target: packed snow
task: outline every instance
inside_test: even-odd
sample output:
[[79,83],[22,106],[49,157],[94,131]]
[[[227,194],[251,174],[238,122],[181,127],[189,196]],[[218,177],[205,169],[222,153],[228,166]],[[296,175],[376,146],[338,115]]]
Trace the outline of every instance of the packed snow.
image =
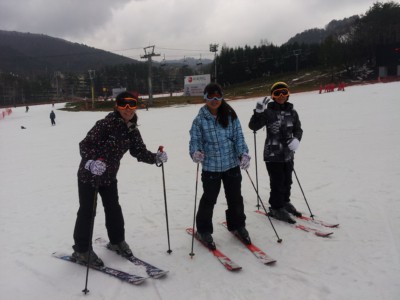
[[[1,244],[0,299],[39,299],[43,300],[66,299],[163,299],[167,300],[206,299],[316,299],[400,300],[400,82],[346,87],[345,92],[320,93],[316,91],[291,95],[290,100],[300,115],[304,134],[295,158],[295,169],[313,214],[318,218],[333,223],[340,223],[339,229],[331,229],[309,224],[318,229],[335,232],[330,238],[322,238],[275,221],[274,225],[283,242],[279,243],[266,217],[255,213],[258,199],[248,176],[243,172],[242,190],[245,203],[246,221],[253,243],[278,261],[273,265],[264,265],[219,223],[224,221],[226,205],[223,189],[214,210],[214,239],[218,248],[244,269],[237,272],[227,271],[205,246],[194,240],[194,257],[190,258],[192,239],[184,230],[193,224],[194,204],[199,202],[202,192],[201,181],[195,198],[196,166],[188,156],[189,128],[201,105],[187,105],[138,111],[141,132],[148,149],[155,151],[162,144],[170,157],[164,167],[168,210],[171,254],[167,254],[168,242],[161,168],[138,162],[128,154],[124,156],[118,176],[120,199],[126,223],[126,238],[135,255],[170,272],[164,279],[146,279],[142,285],[134,286],[94,270],[89,271],[88,296],[81,293],[85,285],[86,268],[51,257],[54,251],[72,253],[72,236],[78,204],[76,173],[80,159],[78,144],[97,120],[105,116],[107,112],[68,112],[59,110],[64,104],[32,106],[27,114],[24,107],[13,108],[12,114],[0,120],[0,236]],[[247,126],[258,98],[229,101],[238,113],[253,160],[249,172],[252,181],[256,181],[254,153],[256,148],[260,197],[268,208],[269,180],[262,157],[265,130],[261,130],[254,134]],[[93,246],[106,265],[144,276],[145,270],[130,263],[98,245]],[[309,216],[308,207],[294,176],[292,203]],[[100,197],[93,237],[107,237]],[[56,126],[51,126],[49,115],[53,108],[56,114]]]

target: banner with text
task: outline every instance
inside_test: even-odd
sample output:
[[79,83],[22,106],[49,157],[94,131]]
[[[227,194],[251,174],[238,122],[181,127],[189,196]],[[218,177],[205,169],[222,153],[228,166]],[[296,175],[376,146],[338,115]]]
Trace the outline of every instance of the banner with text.
[[187,96],[202,96],[203,94],[204,89],[210,82],[211,77],[210,74],[205,74],[203,75],[202,75],[185,76],[184,81],[184,95]]

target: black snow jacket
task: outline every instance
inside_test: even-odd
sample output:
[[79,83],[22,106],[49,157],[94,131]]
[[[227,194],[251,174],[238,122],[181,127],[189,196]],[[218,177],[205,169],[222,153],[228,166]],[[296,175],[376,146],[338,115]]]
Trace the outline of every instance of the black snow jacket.
[[254,113],[249,123],[249,128],[256,131],[266,126],[267,130],[267,135],[264,148],[264,161],[271,162],[284,162],[293,160],[294,156],[294,152],[287,147],[292,138],[297,138],[300,142],[303,132],[298,114],[294,109],[292,103],[286,102],[283,104],[279,104],[275,102],[269,102],[263,113],[257,113],[254,109]]
[[88,160],[93,160],[102,159],[106,166],[106,171],[100,178],[100,185],[108,185],[117,180],[116,176],[120,166],[120,161],[125,153],[129,150],[131,155],[141,162],[152,164],[156,163],[156,154],[149,151],[143,141],[140,133],[135,122],[126,124],[118,112],[114,111],[101,120],[97,121],[93,128],[88,132],[86,137],[79,144],[80,150],[80,154],[82,158],[78,172],[78,180],[85,183],[90,183],[94,186],[95,179],[91,172],[85,169],[85,165]]

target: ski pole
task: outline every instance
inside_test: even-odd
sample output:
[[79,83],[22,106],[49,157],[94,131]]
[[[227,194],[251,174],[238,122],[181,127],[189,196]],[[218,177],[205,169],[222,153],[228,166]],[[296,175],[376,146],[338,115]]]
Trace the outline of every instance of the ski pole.
[[96,213],[97,203],[97,199],[99,188],[99,183],[100,179],[99,176],[95,176],[95,184],[94,197],[92,213],[91,226],[89,241],[89,247],[88,260],[86,273],[85,288],[81,291],[86,295],[89,291],[87,287],[88,285],[89,268],[91,256],[92,248],[92,242],[94,227],[94,222]]
[[[256,180],[256,190],[258,193],[259,188],[258,179],[258,172],[257,155],[256,137],[256,130],[253,131],[254,135],[254,139],[255,157],[255,162]],[[263,102],[265,106],[269,103],[271,99],[266,96],[265,98],[264,96]],[[257,199],[257,209],[259,209],[260,208],[259,199],[258,197]]]
[[309,205],[303,190],[297,175],[295,170],[294,167],[294,163],[292,160],[293,171],[294,173],[299,186],[302,193],[307,206],[310,213],[310,216],[313,220],[314,218],[314,217],[313,213],[312,213]]
[[[168,215],[167,204],[166,193],[165,178],[164,171],[164,167],[163,163],[161,163],[162,173],[163,186],[164,198],[165,207],[166,219],[167,234],[168,244],[168,248],[167,253],[170,254],[171,254],[172,250],[170,248],[170,241],[169,228]],[[159,152],[163,152],[163,146],[159,146],[158,150]]]
[[270,223],[278,239],[277,242],[280,243],[282,242],[282,240],[279,236],[271,220],[271,219],[268,214],[264,204],[260,197],[258,192],[254,184],[252,179],[251,178],[249,173],[247,169],[246,172],[249,178],[256,193],[259,201],[261,204]]
[[197,163],[196,179],[195,190],[195,196],[194,207],[193,224],[193,231],[192,238],[191,253],[188,255],[190,255],[192,259],[194,255],[195,255],[193,251],[194,245],[195,223],[196,210],[197,194],[198,183],[199,167],[199,163]]
[[[255,151],[254,149],[255,155],[254,153],[255,159],[255,165],[256,181],[256,189],[257,193],[259,189],[258,180],[258,169],[257,158],[257,154],[256,137],[256,131],[253,131],[254,137],[254,145]],[[260,207],[259,200],[257,196],[257,204],[256,206],[258,210]]]

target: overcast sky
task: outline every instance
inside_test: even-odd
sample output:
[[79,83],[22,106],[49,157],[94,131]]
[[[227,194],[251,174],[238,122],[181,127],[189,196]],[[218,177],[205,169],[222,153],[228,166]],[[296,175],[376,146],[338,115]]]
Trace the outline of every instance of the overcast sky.
[[38,33],[60,38],[113,52],[139,60],[144,53],[144,47],[155,45],[155,53],[160,54],[159,61],[165,56],[166,60],[188,57],[203,58],[212,58],[213,54],[209,52],[209,44],[219,44],[219,50],[223,44],[229,47],[259,46],[262,39],[279,46],[298,33],[311,28],[322,28],[334,19],[338,20],[355,15],[364,15],[376,0],[279,0],[275,1],[261,0],[12,0],[0,0],[0,29],[23,32]]

